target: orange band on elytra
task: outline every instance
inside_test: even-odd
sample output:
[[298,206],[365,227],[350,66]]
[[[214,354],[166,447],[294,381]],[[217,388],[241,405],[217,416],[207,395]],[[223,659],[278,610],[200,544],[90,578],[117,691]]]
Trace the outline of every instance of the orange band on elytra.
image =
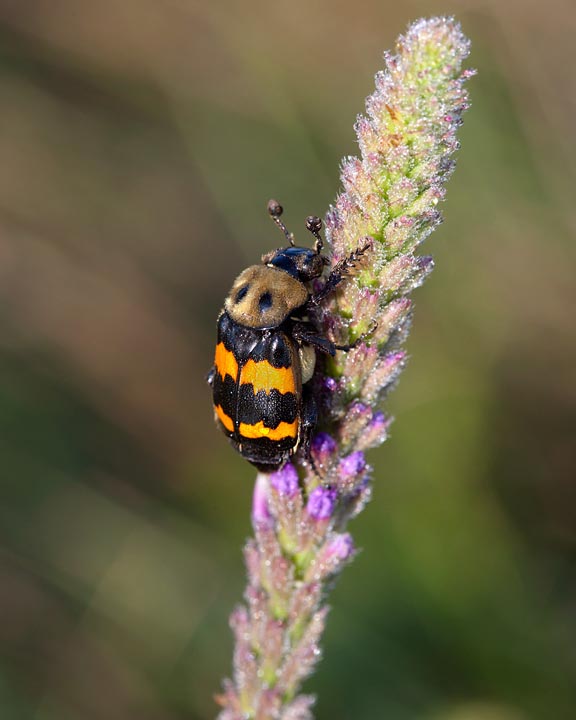
[[234,428],[234,424],[232,419],[225,413],[220,405],[215,405],[215,410],[216,414],[221,422],[224,426],[229,432],[233,432]]
[[252,384],[255,393],[263,390],[267,393],[274,389],[281,393],[295,393],[295,383],[294,372],[292,368],[276,368],[266,361],[255,362],[251,359],[242,367],[240,380],[241,384]]
[[217,371],[223,380],[227,374],[235,381],[237,379],[238,371],[238,364],[234,355],[231,351],[227,350],[223,343],[219,342],[216,347],[214,363]]
[[296,420],[291,423],[282,422],[274,429],[266,427],[262,421],[252,425],[243,423],[240,423],[239,430],[240,435],[248,439],[259,439],[265,437],[273,441],[276,441],[291,437],[297,437],[298,421]]

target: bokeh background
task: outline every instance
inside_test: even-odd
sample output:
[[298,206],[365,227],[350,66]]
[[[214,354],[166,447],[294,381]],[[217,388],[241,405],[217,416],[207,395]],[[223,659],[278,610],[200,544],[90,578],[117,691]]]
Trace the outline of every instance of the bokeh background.
[[570,0],[463,0],[450,2],[294,0],[290,3],[177,0],[3,0],[0,9],[0,712],[2,720],[207,720],[216,716],[213,695],[230,669],[231,639],[226,618],[244,588],[241,546],[248,533],[253,470],[233,452],[213,426],[205,375],[212,362],[215,317],[234,275],[280,241],[264,210],[269,196],[281,199],[287,222],[304,237],[303,218],[313,212],[322,215],[337,191],[339,158],[356,151],[352,125],[382,63],[381,54],[410,21],[424,14],[456,13],[473,42],[472,108],[461,131],[462,149],[444,208],[446,222],[428,243],[438,268],[416,297],[416,318],[408,349],[412,359],[388,408],[396,417],[391,440],[371,457],[376,469],[374,500],[351,527],[363,551],[334,590],[324,660],[307,690],[318,693],[317,720],[566,720],[576,718],[576,359],[575,315],[576,5]]

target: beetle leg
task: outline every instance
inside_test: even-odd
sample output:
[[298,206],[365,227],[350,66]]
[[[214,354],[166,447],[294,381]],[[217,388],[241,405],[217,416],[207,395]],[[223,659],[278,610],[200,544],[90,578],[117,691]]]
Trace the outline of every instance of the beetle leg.
[[313,462],[310,455],[310,446],[312,433],[317,423],[318,416],[316,402],[310,388],[304,386],[303,391],[303,399],[301,419],[301,430],[300,449],[305,460],[311,463],[313,468]]
[[356,347],[362,342],[372,333],[377,325],[375,322],[370,330],[358,337],[353,343],[345,345],[336,344],[321,335],[309,324],[302,322],[294,325],[292,331],[293,338],[299,343],[304,343],[309,345],[324,353],[334,356],[337,350],[348,351]]
[[215,373],[215,367],[212,367],[206,376],[206,381],[211,387],[213,384]]
[[336,349],[341,349],[331,341],[319,335],[312,325],[302,322],[294,324],[292,331],[292,336],[296,342],[300,344],[304,343],[310,345],[320,351],[330,355],[334,357]]
[[317,305],[325,299],[337,286],[342,281],[349,271],[372,245],[372,238],[367,238],[358,248],[340,261],[335,265],[321,290],[311,296],[308,302],[312,305]]

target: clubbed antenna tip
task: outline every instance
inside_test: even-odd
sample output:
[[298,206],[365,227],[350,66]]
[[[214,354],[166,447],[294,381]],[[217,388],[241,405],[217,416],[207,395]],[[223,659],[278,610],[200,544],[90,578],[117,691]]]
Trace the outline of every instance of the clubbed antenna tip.
[[312,233],[316,240],[315,247],[316,252],[319,254],[321,253],[324,243],[323,239],[319,234],[323,224],[321,219],[317,216],[312,215],[307,217],[306,222],[306,228]]
[[283,212],[283,208],[278,201],[274,199],[270,199],[267,206],[268,212],[273,218],[280,217]]
[[275,223],[281,230],[291,246],[294,246],[294,238],[293,234],[289,232],[286,226],[280,218],[283,213],[283,207],[274,199],[270,199],[267,206],[268,212],[270,216]]

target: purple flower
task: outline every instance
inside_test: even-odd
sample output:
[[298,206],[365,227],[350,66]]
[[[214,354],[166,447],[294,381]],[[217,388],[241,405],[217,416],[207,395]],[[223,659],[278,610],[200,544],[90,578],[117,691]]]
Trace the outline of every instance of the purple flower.
[[339,462],[338,471],[339,478],[346,480],[353,479],[362,473],[366,468],[366,463],[364,453],[361,451],[356,451],[345,457]]
[[387,367],[391,368],[395,368],[398,364],[403,362],[406,356],[405,351],[397,351],[399,352],[391,353],[385,356],[384,362]]
[[310,518],[317,521],[326,520],[330,518],[335,508],[337,497],[337,492],[334,488],[317,487],[310,495],[307,503],[306,510]]
[[337,443],[328,433],[320,432],[313,438],[311,445],[311,454],[314,460],[320,467],[324,467],[331,459],[337,448]]
[[336,441],[328,434],[320,431],[314,438],[311,445],[312,451],[318,454],[330,454],[336,451]]
[[391,417],[387,417],[380,411],[376,411],[371,420],[358,439],[358,447],[363,450],[380,445],[387,437],[388,433],[388,429],[392,421]]
[[318,583],[337,573],[341,570],[344,563],[353,557],[355,550],[351,535],[348,533],[341,533],[337,534],[330,534],[327,540],[319,550],[307,570],[305,577],[305,581],[309,583]]
[[298,475],[293,465],[288,463],[282,468],[269,476],[271,486],[279,494],[285,496],[292,496],[298,493],[299,489]]
[[337,388],[337,381],[333,378],[328,376],[324,376],[322,380],[323,389],[329,393],[335,392]]
[[369,429],[373,432],[379,432],[386,429],[389,424],[389,420],[387,420],[383,412],[377,411],[374,415],[371,423]]
[[357,433],[369,423],[373,414],[371,408],[364,403],[355,400],[349,407],[346,417],[345,422],[348,432]]
[[327,545],[326,550],[327,557],[333,558],[339,561],[344,561],[350,558],[354,552],[354,544],[350,533],[339,534],[334,535]]
[[258,473],[256,480],[253,494],[252,513],[253,524],[256,525],[260,524],[267,525],[272,523],[272,517],[269,509],[268,500],[268,476],[263,473]]

